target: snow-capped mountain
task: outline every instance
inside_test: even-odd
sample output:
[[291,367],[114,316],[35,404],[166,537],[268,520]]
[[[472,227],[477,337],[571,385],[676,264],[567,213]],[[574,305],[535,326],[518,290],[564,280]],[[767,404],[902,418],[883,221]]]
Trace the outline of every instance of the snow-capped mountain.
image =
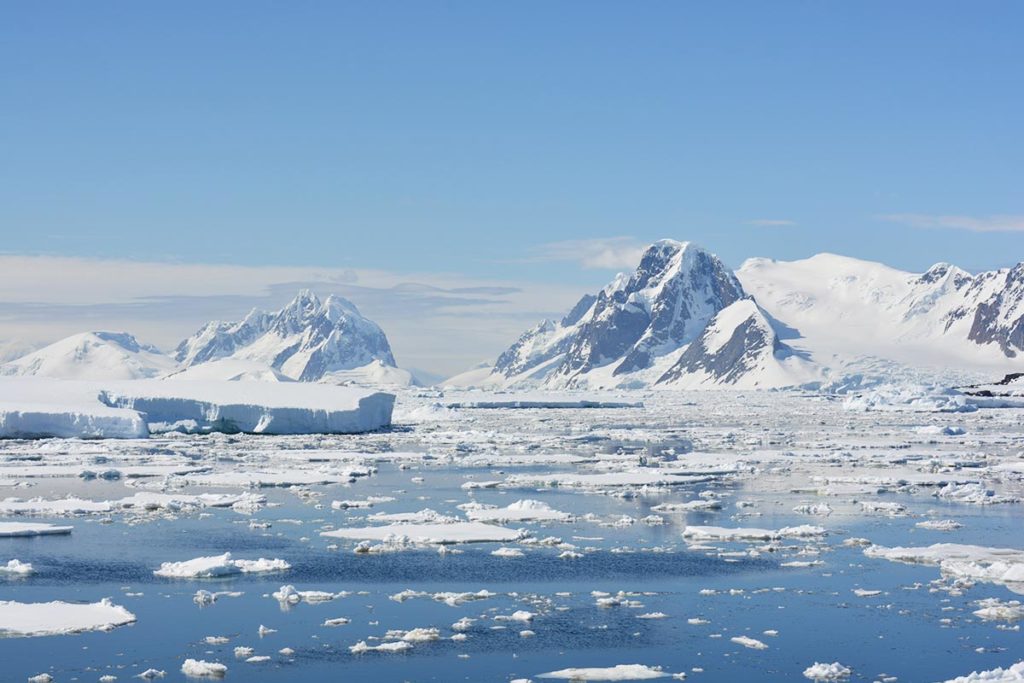
[[804,355],[796,351],[783,342],[766,314],[752,298],[744,298],[732,304],[718,313],[708,324],[697,339],[690,343],[666,372],[657,379],[656,386],[684,388],[694,388],[702,386],[725,386],[748,389],[799,385],[812,379],[816,373],[815,365]]
[[[768,376],[785,358],[796,357],[777,337],[766,317],[748,297],[737,279],[717,257],[693,244],[664,239],[647,248],[634,274],[619,276],[596,295],[586,295],[560,322],[546,320],[525,333],[498,359],[489,375],[476,383],[485,386],[539,384],[551,388],[576,387],[630,387],[700,383],[734,385],[777,380]],[[469,379],[468,375],[447,382],[454,385]]]
[[379,384],[409,384],[412,378],[408,372],[397,368],[388,340],[377,324],[361,315],[351,302],[333,295],[322,301],[310,290],[304,290],[284,308],[274,314],[254,310],[240,322],[210,322],[179,345],[174,356],[186,370],[173,377],[177,379],[206,378],[222,370],[228,373],[243,372],[245,376],[273,373],[275,378],[311,382],[317,381],[343,383],[360,382]]
[[58,341],[13,361],[0,365],[0,375],[35,376],[65,379],[137,379],[161,376],[175,369],[178,363],[155,347],[139,343],[130,333],[96,331],[77,334]]
[[949,264],[939,264],[918,275],[875,263],[825,253],[793,263],[750,258],[734,275],[714,256],[692,244],[663,240],[647,248],[635,273],[619,276],[598,294],[585,296],[561,321],[546,320],[522,335],[497,361],[491,371],[473,370],[446,381],[451,386],[509,387],[670,388],[722,387],[747,388],[824,385],[835,389],[900,378],[916,381],[968,382],[1024,370],[1024,263],[1008,269],[972,274]]
[[759,258],[747,260],[736,273],[743,286],[769,314],[795,330],[797,337],[787,343],[810,354],[818,363],[855,372],[882,359],[905,367],[992,378],[1024,367],[1024,265],[974,275],[949,264],[937,264],[923,274],[908,273],[877,263],[829,254],[821,254],[804,260],[785,262]]

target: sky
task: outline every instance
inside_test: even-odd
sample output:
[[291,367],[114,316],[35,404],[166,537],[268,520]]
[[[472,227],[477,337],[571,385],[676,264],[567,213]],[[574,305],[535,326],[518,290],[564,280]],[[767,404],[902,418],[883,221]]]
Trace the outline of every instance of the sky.
[[642,245],[663,237],[696,241],[736,268],[751,255],[793,260],[827,250],[919,272],[943,260],[973,271],[1008,266],[1024,258],[1024,3],[1008,1],[698,2],[231,2],[14,2],[0,10],[0,355],[86,329],[123,328],[166,348],[209,318],[240,318],[250,305],[280,306],[299,282],[348,296],[388,331],[401,364],[449,374],[497,354],[535,320],[556,314],[633,264]]

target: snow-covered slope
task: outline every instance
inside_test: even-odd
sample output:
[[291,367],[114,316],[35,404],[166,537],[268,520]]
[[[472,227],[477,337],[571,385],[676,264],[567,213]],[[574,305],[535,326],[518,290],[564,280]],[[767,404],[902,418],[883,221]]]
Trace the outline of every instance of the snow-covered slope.
[[[794,355],[778,340],[769,323],[753,302],[743,303],[747,296],[738,281],[717,257],[691,243],[662,240],[648,247],[633,275],[622,274],[596,295],[587,295],[559,322],[547,320],[522,335],[497,361],[491,373],[481,378],[478,373],[460,376],[449,381],[495,387],[538,384],[547,388],[636,388],[655,384],[680,385],[778,386],[783,379],[787,385],[811,373],[782,371],[781,357]],[[713,332],[723,338],[720,344],[705,331],[714,320]]]
[[[362,316],[352,303],[333,295],[322,301],[309,290],[302,290],[295,299],[280,311],[267,313],[254,310],[240,322],[211,322],[177,346],[175,356],[187,370],[178,377],[185,379],[206,374],[196,369],[207,363],[217,362],[220,368],[208,370],[216,377],[221,370],[231,375],[235,368],[246,368],[241,378],[258,378],[269,374],[304,382],[387,384],[411,384],[411,374],[397,368],[386,336],[377,324]],[[235,361],[236,365],[226,364],[226,358]]]
[[885,381],[939,382],[953,384],[988,380],[1024,370],[1024,263],[1008,269],[972,274],[949,264],[938,264],[920,275],[879,264],[826,253],[791,263],[758,258],[748,260],[734,275],[714,256],[692,244],[663,240],[647,248],[635,273],[619,276],[597,295],[587,295],[560,321],[546,320],[526,332],[499,357],[490,373],[478,368],[448,380],[447,386],[494,388],[704,388],[711,387],[756,388],[821,385],[838,391]]
[[0,375],[17,376],[36,376],[67,379],[137,379],[155,377],[174,370],[177,366],[176,361],[154,347],[141,344],[129,333],[96,331],[77,334],[56,342],[16,360],[0,365]]
[[743,389],[802,385],[816,379],[817,371],[813,363],[781,341],[764,311],[750,297],[733,303],[715,316],[697,339],[690,343],[678,359],[657,381],[658,387],[693,388],[704,386],[727,386]]
[[836,374],[879,366],[879,362],[942,373],[997,377],[1024,366],[1024,264],[1008,269],[972,274],[948,264],[938,264],[922,274],[907,273],[881,264],[830,254],[821,254],[804,260],[785,262],[759,258],[747,260],[736,273],[745,288],[769,314],[794,330],[787,343],[810,354],[817,361],[832,368]]

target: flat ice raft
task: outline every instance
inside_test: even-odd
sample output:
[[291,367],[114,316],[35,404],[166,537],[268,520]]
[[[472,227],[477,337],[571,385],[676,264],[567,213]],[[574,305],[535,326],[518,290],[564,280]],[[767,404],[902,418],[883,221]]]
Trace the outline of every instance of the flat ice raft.
[[11,601],[0,601],[0,636],[40,636],[69,634],[90,631],[107,631],[119,626],[135,622],[136,616],[123,607],[113,604],[108,598],[99,602],[88,604],[79,604],[56,601],[45,603],[23,603]]
[[304,383],[260,383],[217,381],[179,381],[145,380],[101,382],[60,380],[30,377],[0,379],[0,438],[80,437],[85,438],[144,438],[152,431],[181,430],[199,432],[212,431],[263,434],[358,433],[376,430],[390,425],[395,396],[391,394],[356,388]]
[[444,408],[493,409],[585,409],[640,408],[644,405],[642,401],[631,400],[615,395],[560,393],[537,391],[539,392],[495,393],[482,399],[478,393],[456,397],[445,402]]
[[46,535],[66,535],[71,533],[74,528],[70,526],[56,526],[51,524],[41,523],[7,522],[0,522],[0,537],[28,537]]
[[524,535],[521,531],[479,522],[459,522],[455,523],[395,524],[381,526],[354,528],[345,528],[322,532],[321,536],[358,540],[393,541],[401,538],[415,544],[446,544],[480,542],[509,542],[519,540]]

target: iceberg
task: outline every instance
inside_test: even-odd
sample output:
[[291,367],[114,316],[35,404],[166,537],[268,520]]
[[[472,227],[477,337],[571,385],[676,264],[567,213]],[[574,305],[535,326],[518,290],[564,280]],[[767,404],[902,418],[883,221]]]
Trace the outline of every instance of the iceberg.
[[164,380],[82,381],[29,377],[0,378],[0,438],[147,438],[151,432],[172,431],[246,433],[276,435],[322,433],[360,433],[374,431],[390,425],[395,395],[366,389],[294,382],[271,383],[216,381],[168,381]]

